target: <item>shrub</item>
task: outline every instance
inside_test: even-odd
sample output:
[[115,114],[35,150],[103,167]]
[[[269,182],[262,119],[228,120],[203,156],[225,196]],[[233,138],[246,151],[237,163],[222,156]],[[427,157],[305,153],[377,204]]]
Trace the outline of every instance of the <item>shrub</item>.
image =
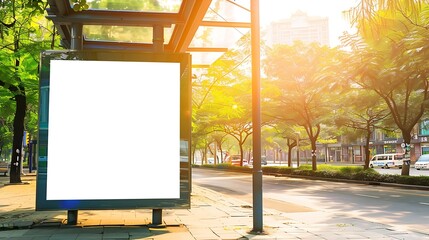
[[[346,179],[363,181],[376,182],[394,183],[414,185],[418,185],[429,186],[429,176],[406,176],[387,174],[379,174],[375,169],[368,169],[364,170],[363,166],[336,166],[325,164],[318,165],[318,171],[313,171],[311,165],[302,165],[297,168],[293,168],[285,166],[264,166],[262,169],[264,173],[282,174],[286,174],[304,176],[312,176],[335,179]],[[252,168],[235,166],[228,164],[219,164],[217,165],[203,165],[202,167],[230,170],[233,171],[245,172],[249,173],[252,172]],[[198,165],[193,167],[199,167]]]
[[314,175],[314,172],[311,170],[303,169],[305,170],[297,169],[299,170],[295,170],[291,173],[294,175],[312,176]]
[[301,170],[312,170],[312,165],[301,165],[296,169]]
[[429,186],[429,177],[425,176],[402,176],[398,175],[397,183],[404,184],[418,185]]
[[380,174],[374,170],[372,169],[368,169],[355,173],[357,174],[352,175],[350,179],[356,180],[367,181],[379,181]]
[[274,166],[263,166],[262,169],[264,173],[268,173],[285,174],[291,174],[294,170],[295,169],[290,167],[284,166],[278,166],[280,167]]
[[399,180],[400,175],[384,174],[379,174],[379,180],[378,180],[379,182],[392,183],[398,183],[398,178]]

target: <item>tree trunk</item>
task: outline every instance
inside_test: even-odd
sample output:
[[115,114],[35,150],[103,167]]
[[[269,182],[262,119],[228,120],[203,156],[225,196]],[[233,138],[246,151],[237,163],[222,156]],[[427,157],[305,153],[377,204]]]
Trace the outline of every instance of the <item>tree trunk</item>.
[[195,159],[196,147],[194,146],[192,146],[191,151],[191,163],[194,164],[195,164]]
[[288,150],[288,167],[291,167],[292,163],[292,154],[293,144],[290,144],[290,139],[287,139],[287,144],[289,149]]
[[405,176],[409,176],[410,168],[410,150],[411,136],[410,131],[406,132],[403,131],[402,133],[405,145],[405,156],[403,156],[409,160],[407,161],[403,161],[401,173],[401,175]]
[[368,169],[369,168],[370,154],[369,145],[371,132],[366,132],[368,133],[365,140],[365,159],[364,170]]
[[204,147],[203,154],[201,161],[201,165],[207,164],[207,151],[208,153],[207,147],[208,149],[207,145]]
[[224,159],[222,146],[220,143],[219,146],[218,145],[220,152],[220,159],[218,160],[220,160],[219,164],[224,162]]
[[26,95],[20,94],[15,95],[16,107],[14,119],[13,124],[14,127],[13,132],[13,147],[11,163],[10,176],[10,183],[21,183],[21,169],[22,147],[24,127],[24,121],[26,113]]
[[0,157],[1,157],[3,152],[4,142],[2,141],[0,141]]
[[240,142],[239,144],[240,152],[240,166],[243,166],[243,161],[244,155],[243,144],[245,144]]
[[290,139],[288,137],[287,141],[288,151],[288,167],[292,167],[292,149],[297,145],[295,140],[293,143],[290,143]]
[[317,163],[316,146],[316,140],[311,139],[312,155],[312,170],[315,171],[317,170]]

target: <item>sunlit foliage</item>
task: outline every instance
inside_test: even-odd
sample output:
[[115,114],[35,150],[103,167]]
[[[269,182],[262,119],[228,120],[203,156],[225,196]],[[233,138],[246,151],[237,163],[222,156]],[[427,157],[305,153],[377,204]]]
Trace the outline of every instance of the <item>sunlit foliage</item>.
[[[419,3],[417,6],[403,5],[411,8],[399,7],[376,11],[371,19],[364,18],[359,20],[366,28],[360,28],[360,36],[346,38],[348,45],[352,47],[353,51],[348,61],[353,80],[363,88],[371,90],[378,94],[385,102],[396,125],[400,130],[405,143],[410,145],[412,129],[420,120],[429,105],[429,66],[427,60],[429,56],[428,44],[429,32],[426,27],[429,23],[429,12],[428,5]],[[402,174],[409,175],[409,165],[403,167]],[[407,1],[397,1],[403,4]]]
[[277,45],[267,53],[267,58],[264,64],[265,71],[272,85],[270,93],[267,93],[266,100],[270,109],[267,111],[272,113],[272,117],[280,121],[298,125],[304,128],[310,142],[312,151],[312,161],[313,169],[317,170],[316,159],[316,143],[324,123],[332,124],[329,119],[332,109],[334,99],[332,94],[336,87],[336,82],[340,80],[342,76],[336,67],[342,54],[339,50],[334,49],[316,44],[305,44],[301,42],[297,42],[293,45]]
[[[47,4],[45,1],[2,1],[0,11],[1,26],[0,29],[0,40],[1,44],[0,53],[1,64],[0,73],[0,93],[2,96],[0,99],[0,130],[4,136],[13,136],[12,147],[9,140],[4,140],[2,148],[3,151],[16,149],[12,151],[12,164],[10,176],[10,182],[20,182],[20,167],[21,163],[15,160],[21,158],[22,140],[24,130],[36,135],[36,122],[38,94],[38,62],[40,51],[54,47],[57,42],[55,38],[53,26],[46,20],[42,14]],[[9,131],[14,131],[11,135]]]

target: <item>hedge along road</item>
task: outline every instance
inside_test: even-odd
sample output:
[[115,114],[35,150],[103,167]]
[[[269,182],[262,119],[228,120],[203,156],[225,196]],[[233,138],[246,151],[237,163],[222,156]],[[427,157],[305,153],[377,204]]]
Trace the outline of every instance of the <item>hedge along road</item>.
[[[326,181],[302,179],[298,178],[278,177],[264,175],[263,179],[264,201],[264,208],[271,208],[282,212],[294,219],[300,219],[304,222],[315,221],[324,221],[323,218],[332,219],[338,217],[357,218],[376,223],[388,224],[393,227],[409,231],[429,234],[427,226],[427,216],[429,216],[429,191],[403,189],[399,188]],[[248,173],[240,173],[207,169],[193,168],[193,183],[240,199],[247,202],[250,207],[252,204],[252,175]]]
[[[401,169],[395,168],[384,169],[380,168],[374,168],[374,170],[375,170],[381,174],[401,174]],[[417,170],[412,166],[410,169],[410,176],[429,176],[429,170]],[[287,166],[287,163],[278,164],[268,163],[267,167],[268,166]],[[296,164],[294,164],[294,167],[296,167]],[[331,164],[335,166],[337,164]],[[320,164],[324,164],[322,163],[317,163]],[[361,165],[360,165],[358,166],[363,166]],[[304,165],[303,163],[302,165]]]

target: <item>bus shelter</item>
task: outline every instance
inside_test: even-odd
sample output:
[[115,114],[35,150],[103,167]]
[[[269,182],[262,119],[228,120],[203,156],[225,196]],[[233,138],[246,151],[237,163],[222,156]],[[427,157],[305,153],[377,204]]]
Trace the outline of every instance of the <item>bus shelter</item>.
[[[39,163],[36,210],[68,210],[68,224],[77,224],[78,209],[153,208],[153,224],[162,224],[162,208],[185,208],[190,206],[190,189],[191,183],[190,156],[191,82],[196,73],[209,66],[240,38],[252,28],[252,49],[259,48],[259,25],[255,25],[255,18],[259,24],[258,1],[254,0],[150,0],[130,1],[108,0],[48,0],[47,18],[52,21],[61,38],[61,44],[67,50],[42,52],[40,95]],[[68,175],[63,173],[73,170],[91,169],[86,176],[91,177],[100,165],[110,165],[109,171],[123,172],[122,178],[127,179],[114,189],[119,190],[128,184],[130,189],[150,189],[134,195],[125,190],[119,198],[110,192],[114,183],[104,186],[110,175],[96,175],[97,179],[79,180],[79,172]],[[163,115],[163,118],[173,118],[173,126],[168,133],[153,130],[146,125],[157,124],[156,117],[162,108],[153,108],[151,98],[161,100],[160,95],[171,96],[161,107],[174,109],[172,115]],[[174,158],[164,176],[160,165],[151,165],[157,155],[145,154],[151,149],[145,148],[145,144],[157,149],[156,141],[165,141],[174,154],[166,158]],[[134,184],[136,179],[128,178],[130,164],[140,164],[135,158],[148,163],[138,166],[149,176],[145,182]],[[105,128],[114,126],[113,130],[123,134],[112,140],[101,128],[91,127],[108,120]],[[110,142],[133,139],[122,147],[121,151],[111,154]],[[259,49],[252,63],[258,65],[252,73],[257,75],[254,87],[259,92]],[[65,158],[71,155],[63,145],[69,145],[87,150],[80,154]],[[255,127],[260,125],[258,95],[254,104],[255,114],[253,118]],[[121,109],[129,104],[133,106],[126,111],[139,113],[127,118]],[[254,137],[255,155],[260,151],[260,137]],[[118,116],[112,116],[107,112],[118,103]],[[165,190],[160,196],[150,185],[159,185]],[[85,193],[69,190],[75,184],[81,188],[87,188]],[[127,98],[140,94],[131,89],[140,89],[146,97]],[[262,175],[255,157],[255,176]],[[172,184],[159,184],[173,174]],[[103,151],[109,153],[102,155],[103,161],[92,163]],[[150,174],[147,169],[159,167],[158,174]],[[70,163],[73,159],[83,159],[77,167]],[[155,137],[160,134],[173,135],[172,139]],[[71,135],[75,136],[71,142],[65,143]],[[66,189],[60,179],[67,179]],[[91,193],[95,189],[100,192],[101,196]],[[121,69],[120,75],[110,69]],[[65,118],[61,112],[72,112]],[[116,160],[106,159],[116,154]],[[118,159],[125,152],[126,159]],[[95,114],[88,118],[90,112],[100,112]],[[97,102],[89,107],[87,102]],[[129,118],[139,119],[130,123]],[[142,91],[148,87],[154,91]],[[163,84],[148,84],[157,81]],[[163,130],[162,125],[154,129]],[[142,86],[139,81],[147,81]],[[80,104],[76,99],[84,99]],[[99,144],[91,146],[91,141]],[[261,205],[258,215],[262,215]],[[255,134],[261,134],[256,128]],[[143,146],[139,141],[143,138]],[[64,124],[70,118],[74,119]],[[260,179],[256,185],[261,185]]]

